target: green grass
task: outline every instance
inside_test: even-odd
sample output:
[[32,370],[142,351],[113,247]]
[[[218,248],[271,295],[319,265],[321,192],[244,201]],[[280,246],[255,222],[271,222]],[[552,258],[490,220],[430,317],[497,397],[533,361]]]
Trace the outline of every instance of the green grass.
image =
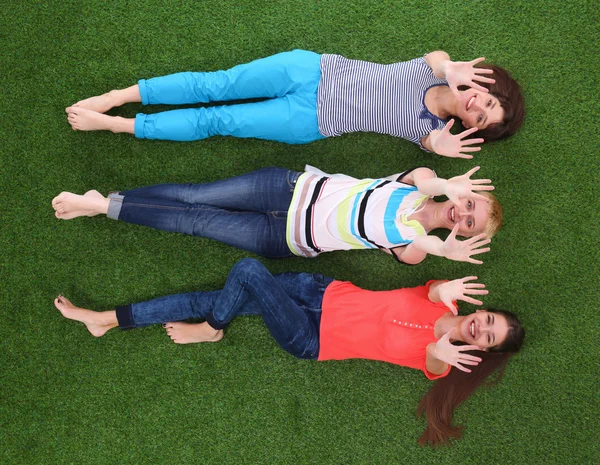
[[[445,463],[598,463],[598,347],[598,120],[600,16],[594,1],[421,2],[325,0],[310,2],[284,0],[99,2],[4,1],[0,10],[0,174],[1,215],[0,464],[253,463]],[[430,258],[418,267],[401,267],[383,254],[364,252],[327,254],[315,260],[264,261],[271,271],[316,271],[374,289],[419,285],[432,278],[454,278],[476,273],[491,291],[485,304],[518,312],[528,330],[526,346],[512,361],[500,386],[479,391],[455,414],[456,422],[467,426],[464,438],[449,449],[422,449],[415,443],[425,424],[415,418],[416,404],[431,385],[419,371],[361,360],[320,363],[296,360],[279,349],[257,317],[235,320],[222,344],[176,347],[158,326],[125,333],[115,330],[96,340],[78,323],[63,320],[51,302],[60,291],[80,306],[101,309],[176,292],[219,288],[233,264],[248,254],[207,240],[170,234],[100,219],[58,222],[49,203],[59,191],[116,190],[164,182],[210,181],[271,165],[302,169],[305,163],[359,177],[386,175],[417,165],[428,165],[447,178],[481,163],[481,175],[493,179],[507,219],[482,267]],[[431,156],[407,141],[371,134],[355,134],[295,147],[263,141],[219,138],[188,144],[138,140],[121,134],[73,132],[67,124],[63,108],[79,99],[135,83],[136,79],[185,70],[216,70],[296,47],[382,62],[406,60],[440,48],[459,60],[482,56],[509,69],[522,85],[529,115],[521,132],[511,139],[487,145],[473,162]],[[128,105],[110,114],[133,116],[141,106]]]

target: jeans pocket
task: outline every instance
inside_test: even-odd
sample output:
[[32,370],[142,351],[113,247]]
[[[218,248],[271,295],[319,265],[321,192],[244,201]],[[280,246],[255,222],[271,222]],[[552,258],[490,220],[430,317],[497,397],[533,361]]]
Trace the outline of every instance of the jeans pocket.
[[291,194],[294,190],[298,179],[302,173],[290,170],[289,170],[287,174],[287,183],[290,189]]
[[317,273],[313,273],[312,276],[313,280],[323,288],[327,287],[333,280],[333,278],[327,277],[321,274]]

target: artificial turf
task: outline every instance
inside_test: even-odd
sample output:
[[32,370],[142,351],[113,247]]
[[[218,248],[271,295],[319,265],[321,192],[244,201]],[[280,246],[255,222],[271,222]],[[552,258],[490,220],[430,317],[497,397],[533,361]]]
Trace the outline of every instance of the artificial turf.
[[[3,1],[0,10],[0,174],[1,213],[0,464],[245,463],[405,463],[598,463],[598,315],[596,306],[599,269],[598,225],[599,15],[596,1],[551,1],[457,2],[320,0],[309,2],[284,0],[99,2]],[[415,286],[433,278],[453,278],[477,274],[491,291],[484,303],[517,312],[527,329],[527,342],[497,387],[481,389],[455,413],[455,422],[466,425],[464,438],[443,449],[422,448],[415,443],[425,423],[415,418],[415,407],[430,385],[421,372],[372,361],[315,362],[296,360],[278,348],[259,318],[236,319],[220,344],[176,346],[158,326],[124,333],[116,329],[97,340],[80,324],[63,319],[51,302],[61,292],[78,305],[99,310],[177,292],[221,287],[233,263],[249,254],[218,243],[95,218],[63,222],[54,218],[50,200],[63,190],[81,193],[92,188],[104,192],[166,182],[206,182],[273,165],[301,170],[305,163],[359,177],[384,176],[417,165],[429,165],[445,178],[459,174],[480,163],[482,177],[492,177],[505,212],[505,224],[480,267],[431,257],[417,267],[402,266],[378,252],[331,253],[315,259],[262,260],[271,271],[315,271],[373,289]],[[353,134],[296,147],[265,141],[218,138],[192,143],[144,141],[122,134],[72,132],[63,109],[79,99],[136,83],[137,79],[186,70],[216,70],[296,47],[385,63],[406,60],[440,48],[461,61],[481,56],[510,70],[523,87],[528,115],[521,132],[508,140],[487,144],[472,162],[429,155],[407,141],[376,134]],[[131,104],[110,113],[131,117],[142,107]]]

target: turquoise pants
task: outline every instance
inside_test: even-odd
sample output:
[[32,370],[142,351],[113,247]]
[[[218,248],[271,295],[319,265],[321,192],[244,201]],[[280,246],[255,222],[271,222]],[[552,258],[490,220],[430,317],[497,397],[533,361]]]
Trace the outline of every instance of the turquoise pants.
[[139,138],[184,141],[200,140],[216,135],[272,140],[293,144],[302,144],[325,138],[319,133],[317,117],[317,92],[320,79],[320,55],[309,51],[294,50],[240,65],[226,71],[206,72],[185,72],[139,81],[140,92],[143,104],[190,104],[249,99],[267,99],[262,101],[219,106],[182,109],[153,114],[137,114],[135,122],[135,136]]

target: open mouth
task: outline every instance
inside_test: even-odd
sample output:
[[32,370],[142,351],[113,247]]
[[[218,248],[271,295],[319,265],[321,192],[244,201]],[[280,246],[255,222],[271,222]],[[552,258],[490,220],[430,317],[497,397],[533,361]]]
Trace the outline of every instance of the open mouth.
[[454,206],[450,208],[448,212],[448,218],[453,224],[455,221],[455,208]]
[[469,327],[469,331],[472,338],[475,339],[475,323],[473,319]]
[[476,96],[474,95],[468,100],[466,105],[466,109],[468,112],[475,101],[476,100]]

